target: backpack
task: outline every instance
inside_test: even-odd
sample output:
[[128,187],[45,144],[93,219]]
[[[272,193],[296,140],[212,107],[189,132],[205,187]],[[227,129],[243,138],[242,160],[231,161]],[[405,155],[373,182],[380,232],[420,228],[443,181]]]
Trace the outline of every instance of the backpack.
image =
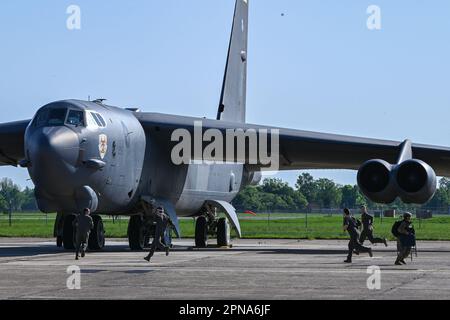
[[400,232],[399,234],[398,229],[403,221],[401,220],[397,221],[393,224],[391,231],[394,236],[394,237],[398,238],[400,236]]

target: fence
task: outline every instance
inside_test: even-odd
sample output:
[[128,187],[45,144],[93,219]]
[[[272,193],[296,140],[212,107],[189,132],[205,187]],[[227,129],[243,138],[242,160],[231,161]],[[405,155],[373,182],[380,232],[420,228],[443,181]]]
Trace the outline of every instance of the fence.
[[[322,212],[307,213],[275,212],[263,213],[257,213],[256,216],[239,212],[239,217],[243,236],[247,238],[280,238],[303,239],[307,238],[322,239],[344,239],[349,237],[342,229],[342,214],[340,208],[319,210]],[[32,213],[14,213],[11,220],[12,228],[8,228],[8,215],[0,214],[0,234],[7,236],[51,236],[56,215],[52,214]],[[419,219],[414,219],[415,226],[418,231],[419,239],[436,240],[450,240],[450,214],[438,215],[441,211],[435,210],[432,219],[425,220]],[[119,217],[103,216],[108,237],[126,237],[128,222],[128,217]],[[396,218],[388,218],[381,216],[375,218],[375,235],[383,237],[392,238],[391,227]],[[183,237],[193,237],[195,233],[195,221],[191,218],[180,218],[180,224]],[[354,209],[355,216],[359,218],[359,210]]]

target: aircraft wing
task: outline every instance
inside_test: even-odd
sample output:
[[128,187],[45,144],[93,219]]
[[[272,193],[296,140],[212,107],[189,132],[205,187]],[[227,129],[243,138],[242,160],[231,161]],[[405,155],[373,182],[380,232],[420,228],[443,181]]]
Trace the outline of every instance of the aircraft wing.
[[19,161],[25,159],[24,152],[24,139],[25,131],[30,121],[29,119],[25,121],[21,121],[9,123],[0,124],[0,166],[10,165],[17,166]]
[[[365,162],[372,159],[382,159],[395,164],[400,154],[402,142],[331,134],[313,132],[265,126],[229,122],[214,120],[153,113],[134,113],[145,129],[169,133],[181,128],[193,133],[195,121],[202,121],[203,131],[214,128],[224,132],[228,129],[241,129],[245,130],[252,129],[279,129],[279,136],[280,170],[325,169],[350,169],[357,170]],[[434,169],[437,175],[450,177],[450,147],[445,147],[416,144],[412,144],[413,157],[426,162]]]

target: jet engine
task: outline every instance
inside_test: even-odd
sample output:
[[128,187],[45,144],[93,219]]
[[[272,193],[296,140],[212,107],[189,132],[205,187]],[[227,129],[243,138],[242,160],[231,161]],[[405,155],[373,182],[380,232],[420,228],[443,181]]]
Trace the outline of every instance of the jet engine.
[[426,163],[420,160],[414,159],[407,160],[395,165],[390,164],[383,160],[378,159],[374,160],[370,160],[363,164],[359,170],[357,179],[361,192],[372,201],[385,204],[392,203],[398,196],[405,203],[423,204],[429,201],[434,195],[437,189],[437,178],[433,169]]
[[376,159],[374,160],[370,160],[361,166],[358,172],[357,179],[361,192],[372,201],[379,203],[392,203],[398,196],[396,192],[392,177],[392,172],[393,166],[384,160]]
[[397,166],[394,172],[394,181],[399,192],[399,197],[406,203],[413,203],[422,204],[428,202],[434,195],[437,189],[437,178],[433,168],[426,163],[420,160],[412,159],[404,162]]

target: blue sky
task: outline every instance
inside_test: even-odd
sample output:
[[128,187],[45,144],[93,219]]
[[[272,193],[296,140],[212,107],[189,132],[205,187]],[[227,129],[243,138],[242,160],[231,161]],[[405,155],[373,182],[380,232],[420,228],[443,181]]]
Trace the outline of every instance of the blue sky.
[[[308,130],[401,140],[409,138],[417,142],[440,145],[450,145],[450,40],[450,1],[362,0],[253,0],[250,5],[249,83],[248,92],[248,122]],[[83,1],[43,0],[38,1],[2,0],[0,7],[0,122],[31,118],[38,107],[52,101],[69,98],[106,97],[109,104],[126,107],[139,107],[145,111],[200,116],[215,117],[219,97],[234,4],[234,0],[139,0],[127,1],[109,0]],[[81,7],[81,30],[69,31],[66,27],[66,9],[71,3]],[[366,28],[367,7],[374,4],[381,8],[382,26],[381,31],[371,31]],[[341,183],[355,183],[355,173],[344,171],[314,171],[313,176],[332,178]],[[11,177],[23,186],[29,184],[27,172],[21,169],[1,167],[0,177]],[[298,171],[278,175],[293,183]]]

